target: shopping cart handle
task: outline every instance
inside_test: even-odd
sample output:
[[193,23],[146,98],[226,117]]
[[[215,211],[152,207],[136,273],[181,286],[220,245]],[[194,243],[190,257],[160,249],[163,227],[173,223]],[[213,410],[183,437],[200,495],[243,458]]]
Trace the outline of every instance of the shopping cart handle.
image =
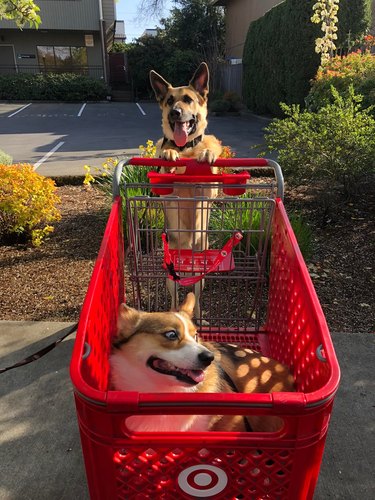
[[146,393],[115,391],[108,391],[106,402],[106,406],[109,411],[120,412],[124,412],[131,414],[138,411],[149,414],[160,413],[182,414],[189,409],[193,409],[198,414],[217,414],[220,409],[220,414],[229,414],[235,410],[239,412],[238,414],[246,413],[251,408],[272,409],[272,395],[267,393],[257,394],[253,394],[250,401],[248,394],[206,393]]
[[[112,187],[113,199],[120,195],[120,186],[121,176],[124,166],[132,165],[133,166],[146,166],[152,168],[162,167],[167,168],[172,168],[180,166],[188,166],[191,168],[201,168],[202,164],[195,159],[189,158],[185,158],[174,161],[169,161],[158,158],[150,158],[134,157],[127,160],[121,160],[116,167],[114,173]],[[275,175],[277,186],[277,197],[283,199],[284,193],[284,181],[282,171],[280,166],[276,161],[263,158],[218,158],[212,166],[228,168],[235,170],[267,168],[272,168]]]
[[[217,414],[218,410],[222,414],[233,414],[234,410],[240,415],[250,411],[255,414],[260,412],[265,413],[276,412],[277,414],[304,413],[309,407],[313,408],[320,405],[309,405],[306,396],[303,392],[283,392],[246,394],[242,393],[229,394],[225,393],[196,393],[192,394],[166,393],[146,393],[115,391],[108,391],[106,405],[108,410],[117,412],[122,411],[129,413],[139,411],[146,414],[162,413],[181,414],[193,407],[196,414]],[[321,402],[322,406],[335,396],[333,394]]]

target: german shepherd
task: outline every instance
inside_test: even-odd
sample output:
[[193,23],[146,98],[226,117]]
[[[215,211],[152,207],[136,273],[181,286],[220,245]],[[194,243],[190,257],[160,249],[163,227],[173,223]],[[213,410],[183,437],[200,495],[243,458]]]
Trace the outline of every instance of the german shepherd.
[[[222,144],[214,135],[205,135],[207,124],[207,103],[209,88],[209,72],[207,64],[202,62],[198,68],[187,86],[174,87],[155,71],[150,71],[150,81],[162,113],[162,128],[164,136],[157,143],[157,154],[160,158],[170,161],[175,161],[181,157],[194,158],[198,161],[213,164],[222,152]],[[189,249],[198,252],[208,249],[209,244],[207,236],[207,230],[210,216],[211,202],[193,199],[205,197],[210,201],[218,196],[217,188],[206,188],[197,189],[186,183],[186,187],[178,187],[174,189],[173,196],[184,199],[179,201],[173,200],[165,202],[165,216],[169,242],[169,248],[174,249]],[[167,278],[167,286],[172,298],[171,309],[175,309],[178,304],[176,283]],[[195,315],[197,319],[201,319],[201,313],[199,305],[200,292],[204,285],[204,279],[194,287],[197,298],[195,309]],[[185,167],[172,167],[169,171],[182,175],[185,171]],[[217,167],[211,167],[213,173],[217,173]]]
[[[197,337],[196,328],[192,321],[195,302],[195,295],[189,292],[177,312],[141,312],[122,304],[120,308],[118,323],[118,334],[113,344],[113,353],[111,357],[111,378],[113,389],[118,390],[157,393],[173,392],[198,393],[264,393],[294,391],[294,380],[286,366],[257,352],[230,344],[201,342]],[[278,430],[283,424],[278,417],[267,416],[165,415],[156,415],[132,416],[126,420],[129,430],[154,432],[163,431],[247,431],[268,432]]]

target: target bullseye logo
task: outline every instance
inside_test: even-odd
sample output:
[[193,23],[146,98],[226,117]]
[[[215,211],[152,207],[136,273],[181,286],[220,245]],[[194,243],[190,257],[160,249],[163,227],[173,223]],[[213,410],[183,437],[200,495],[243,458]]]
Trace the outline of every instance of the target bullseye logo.
[[178,483],[181,490],[188,494],[201,498],[206,497],[206,498],[217,494],[223,491],[228,482],[228,478],[225,472],[221,469],[215,466],[210,465],[198,465],[189,467],[181,472],[178,477]]

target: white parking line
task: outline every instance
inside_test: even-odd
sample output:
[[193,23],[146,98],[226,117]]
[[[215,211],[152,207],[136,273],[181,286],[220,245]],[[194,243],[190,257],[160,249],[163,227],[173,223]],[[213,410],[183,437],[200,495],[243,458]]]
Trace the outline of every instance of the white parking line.
[[142,107],[138,104],[140,103],[136,103],[136,104],[143,116],[147,115],[146,114]]
[[53,148],[38,162],[34,164],[34,170],[35,170],[43,163],[55,152],[64,144],[64,141],[61,141]]
[[80,117],[82,115],[83,111],[85,108],[87,104],[88,103],[84,103],[80,109],[77,116]]
[[33,103],[30,103],[26,105],[19,109],[13,113],[9,115],[8,116],[9,119],[11,117],[22,111],[31,105]]

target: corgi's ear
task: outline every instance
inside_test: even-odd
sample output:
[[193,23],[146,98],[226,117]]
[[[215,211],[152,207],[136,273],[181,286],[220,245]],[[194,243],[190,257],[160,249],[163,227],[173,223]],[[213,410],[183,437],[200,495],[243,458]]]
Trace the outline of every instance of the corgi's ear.
[[209,91],[209,70],[207,64],[204,62],[202,62],[197,69],[188,85],[193,87],[202,97],[206,99]]
[[179,310],[184,312],[188,314],[190,318],[191,317],[193,316],[194,308],[196,300],[195,296],[193,292],[189,292],[186,297],[184,301],[179,308]]
[[156,98],[159,102],[163,100],[165,97],[168,91],[171,86],[165,79],[153,70],[151,70],[149,75],[150,79],[150,82],[155,94]]
[[118,332],[117,334],[118,338],[126,339],[128,337],[135,331],[139,323],[140,319],[141,313],[135,309],[132,308],[123,303],[120,305],[117,324]]

